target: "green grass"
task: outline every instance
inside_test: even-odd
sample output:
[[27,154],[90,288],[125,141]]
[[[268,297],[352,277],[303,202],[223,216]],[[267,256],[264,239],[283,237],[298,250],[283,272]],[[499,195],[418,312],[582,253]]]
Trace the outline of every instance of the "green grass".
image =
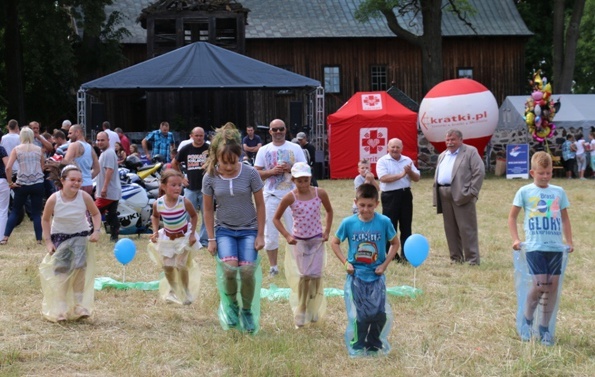
[[[478,203],[481,267],[450,265],[441,218],[432,206],[431,178],[425,177],[413,186],[414,204],[413,231],[427,237],[430,243],[430,257],[416,272],[416,286],[424,291],[418,298],[388,297],[395,317],[389,340],[392,350],[388,356],[372,359],[349,359],[342,339],[347,321],[342,297],[328,297],[327,311],[319,325],[295,330],[288,301],[261,300],[261,330],[255,337],[221,330],[216,313],[218,303],[214,260],[203,251],[197,259],[203,268],[200,295],[190,307],[167,305],[155,292],[104,290],[96,292],[94,316],[91,320],[60,325],[47,322],[41,316],[41,293],[37,270],[45,251],[35,244],[31,223],[27,220],[15,230],[8,244],[0,249],[0,376],[234,376],[591,376],[595,375],[595,304],[592,292],[594,264],[591,233],[595,218],[593,210],[593,181],[556,180],[552,183],[564,186],[572,203],[569,211],[574,233],[575,251],[570,258],[558,314],[556,346],[547,348],[535,343],[520,343],[514,327],[516,307],[511,256],[511,242],[506,223],[511,201],[517,188],[529,182],[490,177],[486,180]],[[321,186],[329,192],[335,212],[334,230],[351,210],[353,187],[351,181],[320,181]],[[160,273],[146,254],[147,236],[136,240],[137,256],[126,268],[127,281],[150,281],[158,279]],[[97,275],[122,280],[122,267],[113,256],[113,246],[104,234],[98,247]],[[342,289],[345,277],[343,269],[327,245],[328,260],[324,286]],[[391,263],[387,272],[387,286],[413,285],[414,268]],[[287,287],[283,272],[275,279],[263,278],[263,288],[272,284]],[[263,271],[268,271],[268,260],[263,258]],[[283,246],[280,254],[281,268],[284,255]]]

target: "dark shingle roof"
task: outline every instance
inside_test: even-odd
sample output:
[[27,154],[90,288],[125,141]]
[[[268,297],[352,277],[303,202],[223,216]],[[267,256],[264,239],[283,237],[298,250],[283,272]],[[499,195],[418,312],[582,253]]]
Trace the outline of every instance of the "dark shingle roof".
[[[387,27],[384,18],[376,18],[364,23],[356,21],[353,14],[362,0],[240,0],[241,5],[250,10],[246,32],[246,39],[277,38],[302,38],[395,37]],[[444,10],[442,25],[443,35],[447,37],[462,36],[528,36],[532,35],[521,18],[513,0],[469,0],[470,4],[478,11],[474,14],[465,16],[474,27],[477,34],[450,12]],[[107,12],[115,10],[121,12],[125,19],[123,25],[133,34],[122,42],[127,43],[146,43],[146,32],[136,21],[142,10],[151,4],[152,0],[115,0],[113,5],[106,7]],[[410,19],[407,29],[417,34],[421,33],[422,27],[421,19]]]

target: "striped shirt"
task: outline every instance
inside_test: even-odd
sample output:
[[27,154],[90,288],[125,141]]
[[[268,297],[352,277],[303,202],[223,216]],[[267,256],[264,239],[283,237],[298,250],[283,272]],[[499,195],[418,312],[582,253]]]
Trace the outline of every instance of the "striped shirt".
[[176,204],[172,207],[167,207],[165,200],[165,195],[157,199],[157,209],[160,214],[163,221],[166,232],[173,233],[185,233],[184,230],[188,223],[188,217],[184,202],[184,197],[179,196]]
[[224,178],[219,175],[213,176],[205,174],[202,187],[202,194],[212,196],[216,199],[215,226],[221,226],[225,228],[234,230],[253,229],[258,229],[256,211],[253,201],[253,193],[260,191],[263,187],[263,183],[257,171],[253,167],[242,164],[239,173],[236,177],[230,178]]

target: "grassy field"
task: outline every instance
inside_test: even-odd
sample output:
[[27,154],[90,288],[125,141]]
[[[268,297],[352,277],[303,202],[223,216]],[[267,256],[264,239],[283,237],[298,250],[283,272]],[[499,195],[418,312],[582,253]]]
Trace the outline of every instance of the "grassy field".
[[[594,182],[556,179],[552,183],[565,186],[571,203],[570,213],[576,250],[570,257],[559,310],[555,346],[546,348],[536,343],[524,343],[519,340],[514,327],[516,307],[510,241],[506,223],[514,192],[528,181],[487,178],[478,205],[481,267],[450,265],[442,221],[432,206],[431,178],[425,177],[413,186],[414,204],[413,232],[425,235],[431,243],[430,257],[416,270],[416,286],[424,291],[418,298],[388,297],[395,317],[389,341],[393,349],[388,356],[374,359],[349,359],[342,339],[347,323],[342,297],[329,297],[326,315],[318,325],[295,330],[288,300],[261,300],[261,330],[255,337],[221,329],[216,313],[218,303],[214,261],[205,250],[197,259],[203,268],[200,297],[189,307],[165,304],[155,291],[121,290],[106,289],[96,292],[95,315],[89,320],[61,325],[45,321],[40,314],[41,300],[38,266],[45,252],[35,243],[31,223],[27,220],[15,230],[7,246],[0,246],[0,376],[345,376],[595,376],[594,259],[591,232],[595,223]],[[320,185],[329,191],[335,213],[334,230],[350,210],[353,194],[352,181],[321,181]],[[136,240],[138,254],[126,269],[127,281],[154,281],[160,273],[146,254],[147,235]],[[122,267],[113,256],[113,246],[104,234],[98,247],[97,275],[122,280]],[[324,286],[342,289],[345,277],[342,267],[327,246],[328,261]],[[387,286],[413,285],[414,268],[394,263],[387,272]],[[283,272],[275,278],[263,277],[263,288],[287,286]],[[268,271],[268,261],[263,258],[263,271]]]

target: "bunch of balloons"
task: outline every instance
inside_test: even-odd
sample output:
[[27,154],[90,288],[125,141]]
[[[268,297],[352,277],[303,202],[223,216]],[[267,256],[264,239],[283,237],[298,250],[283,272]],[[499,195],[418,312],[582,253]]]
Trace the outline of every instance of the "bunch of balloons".
[[555,103],[551,97],[552,93],[552,88],[546,77],[541,78],[541,71],[539,70],[533,75],[533,79],[531,82],[533,89],[531,96],[527,100],[525,104],[525,114],[524,118],[528,127],[530,133],[536,141],[541,142],[553,136],[555,126],[552,122],[557,111],[559,111],[560,105],[559,99]]

